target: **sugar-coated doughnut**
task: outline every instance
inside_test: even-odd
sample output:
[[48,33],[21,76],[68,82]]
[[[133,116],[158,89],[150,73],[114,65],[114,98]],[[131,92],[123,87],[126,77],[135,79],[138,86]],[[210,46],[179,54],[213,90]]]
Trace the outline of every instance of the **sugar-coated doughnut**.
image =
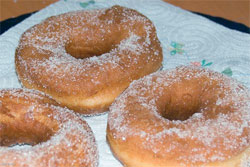
[[16,51],[15,61],[17,73],[24,87],[40,90],[50,95],[58,102],[62,105],[81,113],[90,115],[107,111],[108,107],[114,100],[132,81],[157,70],[161,67],[162,57],[162,50],[154,26],[150,20],[141,14],[134,10],[118,6],[105,9],[72,12],[51,17],[27,30],[22,36],[18,47]]
[[60,107],[54,100],[40,92],[32,90],[20,89],[4,89],[0,91],[0,166],[23,167],[68,167],[72,166],[77,167],[98,167],[98,151],[94,136],[88,124],[71,111],[65,108]]
[[222,74],[204,68],[189,66],[181,66],[175,69],[155,73],[133,82],[115,101],[110,108],[110,112],[108,116],[107,139],[115,156],[127,167],[196,167],[200,166],[205,167],[249,167],[250,161],[250,94],[248,89],[238,82]]

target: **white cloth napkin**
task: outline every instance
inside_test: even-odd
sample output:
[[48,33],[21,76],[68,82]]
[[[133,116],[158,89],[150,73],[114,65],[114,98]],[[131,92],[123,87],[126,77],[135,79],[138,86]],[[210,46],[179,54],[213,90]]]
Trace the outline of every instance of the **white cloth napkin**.
[[[159,38],[163,47],[164,55],[163,69],[173,68],[179,65],[187,65],[192,64],[212,69],[230,76],[240,81],[245,85],[250,88],[250,35],[229,29],[215,23],[192,13],[158,0],[125,0],[121,1],[111,0],[103,0],[99,1],[89,0],[61,0],[36,13],[22,22],[12,28],[0,36],[0,88],[11,88],[22,87],[16,75],[14,61],[15,49],[18,45],[19,39],[22,33],[29,28],[50,16],[76,10],[85,10],[109,7],[116,4],[135,9],[142,13],[152,20],[156,27]],[[99,167],[117,167],[122,166],[113,156],[106,142],[106,133],[107,113],[99,116],[84,118],[90,125],[98,142],[100,158]]]

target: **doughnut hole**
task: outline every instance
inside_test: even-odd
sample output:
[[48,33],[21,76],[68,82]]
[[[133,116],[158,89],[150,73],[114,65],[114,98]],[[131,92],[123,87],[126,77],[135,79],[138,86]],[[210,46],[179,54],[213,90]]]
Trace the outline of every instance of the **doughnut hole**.
[[[18,105],[18,101],[6,103],[3,101],[0,105],[0,146],[9,147],[17,145],[31,145],[33,146],[40,143],[45,142],[51,138],[58,130],[58,125],[56,121],[48,119],[45,115],[49,114],[51,112],[40,108],[35,107],[33,108],[28,107],[29,104],[20,102],[20,100]],[[38,114],[33,113],[34,110],[41,110],[37,112]],[[14,111],[19,110],[19,113]]]
[[[72,33],[70,37],[69,36],[70,40],[66,43],[65,48],[66,52],[72,56],[78,59],[82,59],[95,56],[99,56],[103,54],[108,53],[113,49],[117,47],[117,46],[124,37],[125,39],[128,35],[126,31],[123,31],[126,33],[122,33],[114,28],[109,27],[109,31],[113,33],[112,35],[106,32],[104,33],[98,29],[100,28],[98,27],[93,27],[90,32],[86,33],[87,32],[82,32],[80,30],[76,33]],[[81,32],[82,33],[80,35],[79,32]]]
[[[161,114],[164,118],[171,120],[179,120],[183,121],[189,119],[193,114],[202,112],[208,115],[213,115],[213,117],[218,110],[219,108],[224,111],[224,109],[220,107],[215,105],[217,98],[224,95],[219,91],[218,86],[215,81],[210,81],[209,86],[207,86],[206,81],[206,79],[194,80],[195,79],[191,80],[186,80],[172,84],[173,85],[169,86],[167,91],[165,91],[169,93],[165,96],[165,103],[165,107],[163,107]],[[199,84],[202,83],[204,84]]]
[[[79,39],[74,39],[70,41],[65,47],[66,52],[72,56],[78,59],[82,59],[95,56],[99,56],[110,51],[112,48],[111,44],[110,46],[102,44],[102,45],[96,43],[98,42],[91,41],[87,43],[83,40]],[[80,44],[82,45],[79,45]]]

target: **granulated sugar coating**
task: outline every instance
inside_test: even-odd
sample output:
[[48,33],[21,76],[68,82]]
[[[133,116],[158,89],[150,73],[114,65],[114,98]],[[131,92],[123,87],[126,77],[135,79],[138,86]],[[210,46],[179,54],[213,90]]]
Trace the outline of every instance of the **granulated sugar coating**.
[[143,167],[148,165],[159,166],[228,166],[243,166],[250,163],[249,155],[250,151],[249,147],[250,143],[250,94],[248,89],[236,81],[219,73],[202,68],[190,66],[182,66],[172,70],[164,71],[155,73],[133,82],[126,91],[122,93],[111,106],[108,121],[107,137],[111,147],[115,154],[125,165],[134,167],[138,166]]
[[44,94],[34,90],[18,89],[4,89],[0,91],[0,166],[23,167],[34,167],[38,166],[43,167],[53,167],[57,166],[64,167],[74,166],[91,167],[98,167],[98,151],[94,136],[88,124],[71,111],[65,108],[59,107],[56,102]]
[[28,30],[22,35],[19,46],[16,52],[16,68],[19,78],[24,86],[28,88],[38,89],[49,94],[64,106],[84,114],[95,114],[106,111],[115,98],[128,86],[131,81],[153,72],[160,68],[162,60],[162,50],[153,25],[151,21],[141,14],[134,10],[117,6],[111,7],[113,8],[85,11],[80,11],[72,12],[48,18],[40,24],[36,25]]

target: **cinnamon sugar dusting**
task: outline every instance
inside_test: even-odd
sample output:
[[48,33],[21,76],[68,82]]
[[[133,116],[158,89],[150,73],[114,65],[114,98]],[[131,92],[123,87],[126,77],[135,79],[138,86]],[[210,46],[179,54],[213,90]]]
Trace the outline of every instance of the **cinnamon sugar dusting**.
[[[176,69],[165,71],[155,73],[133,82],[116,100],[111,107],[108,119],[108,126],[113,137],[117,140],[127,142],[134,139],[138,141],[143,141],[139,147],[150,152],[155,155],[159,154],[164,155],[165,159],[175,160],[184,166],[200,163],[207,163],[225,160],[240,153],[249,147],[250,135],[250,94],[248,89],[236,81],[221,74],[206,69],[190,66],[181,66]],[[193,103],[199,102],[194,113],[184,120],[171,120],[164,116],[165,105],[172,105],[171,101],[175,100],[174,98],[179,95],[179,87],[172,87],[182,83],[186,84],[191,83],[195,79],[199,84],[194,91],[200,90],[197,100]],[[192,84],[183,89],[181,92],[190,91],[191,96],[195,97],[192,90]]]
[[[49,126],[49,123],[56,121],[59,129],[46,141],[31,146],[26,144],[22,145],[15,145],[10,147],[6,146],[0,146],[0,166],[3,164],[11,164],[11,166],[52,166],[59,166],[63,165],[73,166],[81,164],[87,164],[87,166],[95,167],[98,166],[98,153],[97,148],[93,134],[90,128],[85,121],[81,120],[76,114],[69,110],[46,102],[46,96],[42,93],[37,91],[24,89],[5,89],[0,91],[0,132],[4,131],[4,128],[8,127],[8,122],[6,125],[5,119],[10,120],[9,124],[12,126],[13,122],[17,122],[23,114],[25,115],[24,120],[22,120],[23,124],[30,122],[34,122],[34,127],[40,121],[47,119],[46,123],[42,126]],[[23,111],[8,111],[15,117],[6,117],[2,111],[2,107],[5,107],[6,103],[13,103],[12,106],[19,105],[23,105],[24,109],[27,105],[28,111],[25,113],[20,113]],[[2,143],[3,136],[0,135],[0,142]],[[19,125],[24,128],[26,126]]]
[[[115,7],[108,9],[104,9],[85,11],[80,11],[72,12],[49,18],[40,24],[33,27],[23,34],[19,46],[17,50],[16,59],[24,71],[23,74],[26,81],[31,84],[37,84],[42,87],[51,89],[60,92],[76,93],[89,83],[95,86],[100,85],[104,78],[109,78],[110,72],[119,73],[121,80],[133,75],[129,69],[135,69],[143,64],[143,67],[139,67],[138,70],[141,70],[151,62],[155,62],[161,59],[162,53],[158,51],[154,44],[158,42],[157,36],[153,34],[155,30],[153,25],[145,16],[141,15],[134,11],[126,8],[118,9]],[[65,82],[72,87],[66,89]],[[113,78],[107,83],[112,82],[117,78]],[[106,49],[107,42],[110,47]],[[85,90],[87,94],[90,88]],[[104,52],[100,51],[105,48]]]

